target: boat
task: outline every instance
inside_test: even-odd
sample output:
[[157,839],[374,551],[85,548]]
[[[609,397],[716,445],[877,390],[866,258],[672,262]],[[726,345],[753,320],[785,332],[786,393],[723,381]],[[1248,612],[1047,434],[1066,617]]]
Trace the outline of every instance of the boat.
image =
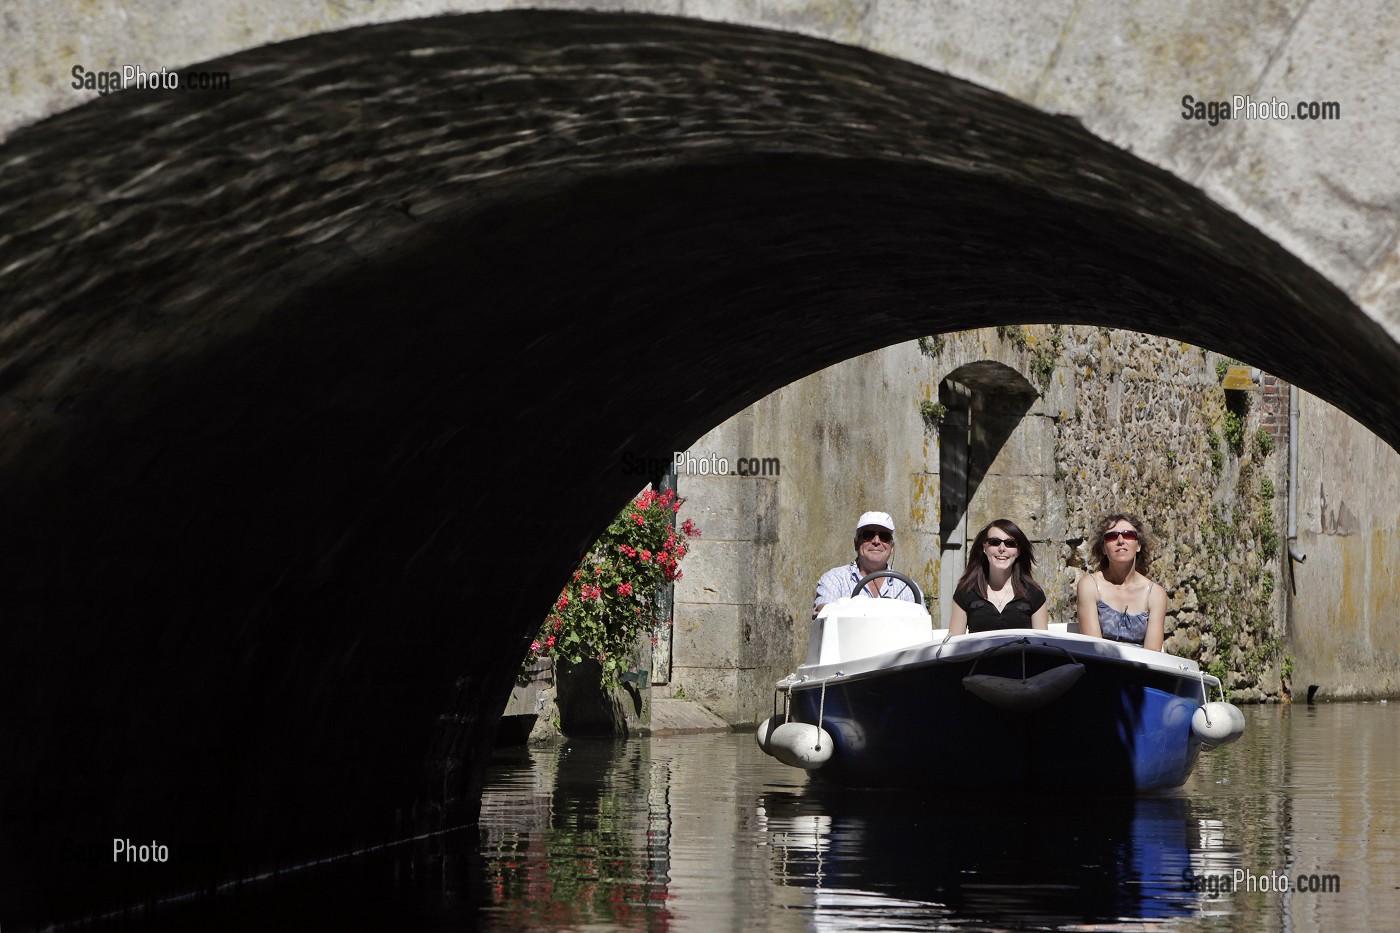
[[[1047,630],[1009,629],[949,636],[947,629],[935,629],[916,583],[896,571],[879,571],[859,581],[851,596],[828,604],[815,619],[804,663],[775,685],[774,715],[760,724],[755,737],[763,750],[786,764],[811,772],[815,780],[851,787],[938,787],[942,790],[1037,790],[1062,785],[1067,779],[1101,793],[1143,793],[1178,788],[1189,777],[1202,750],[1230,744],[1244,732],[1245,720],[1238,708],[1225,701],[1221,682],[1190,659],[1081,634],[1061,622]],[[913,589],[918,602],[858,596],[865,583],[882,576],[897,578]]]

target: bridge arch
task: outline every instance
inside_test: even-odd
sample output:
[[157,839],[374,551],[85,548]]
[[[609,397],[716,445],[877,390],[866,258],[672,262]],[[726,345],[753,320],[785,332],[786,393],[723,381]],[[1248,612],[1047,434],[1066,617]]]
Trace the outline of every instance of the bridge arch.
[[6,898],[32,890],[66,905],[125,891],[120,880],[56,866],[62,841],[140,832],[176,849],[218,850],[215,869],[231,872],[393,832],[396,810],[418,800],[417,819],[444,821],[472,793],[523,643],[594,530],[638,487],[621,454],[665,458],[750,401],[834,361],[913,337],[996,322],[1095,323],[1167,335],[1232,354],[1310,388],[1397,445],[1400,414],[1384,403],[1400,348],[1337,287],[1197,190],[1065,121],[980,87],[865,51],[789,34],[658,17],[512,13],[389,24],[256,49],[224,61],[244,79],[226,100],[116,94],[14,133],[0,152],[0,205],[14,222],[5,235],[0,360],[8,657],[25,659],[3,685],[16,722],[0,817],[34,853],[5,844]]

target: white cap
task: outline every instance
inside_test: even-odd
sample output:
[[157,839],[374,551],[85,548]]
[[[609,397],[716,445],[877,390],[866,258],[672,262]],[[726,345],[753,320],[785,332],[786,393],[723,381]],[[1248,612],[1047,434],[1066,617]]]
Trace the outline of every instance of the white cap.
[[875,511],[871,511],[861,514],[856,527],[857,533],[861,528],[873,526],[886,528],[892,535],[895,530],[892,517],[887,513]]

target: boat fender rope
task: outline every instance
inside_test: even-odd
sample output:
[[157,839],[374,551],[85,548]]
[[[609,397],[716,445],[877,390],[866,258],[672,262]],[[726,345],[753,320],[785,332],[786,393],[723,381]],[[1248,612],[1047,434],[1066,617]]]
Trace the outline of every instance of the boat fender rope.
[[[1206,675],[1204,671],[1198,669],[1198,675],[1201,684],[1203,709],[1210,704],[1209,695],[1209,689],[1204,679]],[[1224,703],[1228,702],[1223,681],[1218,681],[1220,696],[1220,702]],[[1210,724],[1209,712],[1206,710],[1205,715],[1207,720],[1207,724]]]
[[820,688],[819,709],[817,740],[817,744],[815,750],[820,751],[821,747],[820,742],[821,731],[824,723],[824,709],[826,686],[830,679],[837,677],[844,676],[843,671],[838,671],[822,679]]

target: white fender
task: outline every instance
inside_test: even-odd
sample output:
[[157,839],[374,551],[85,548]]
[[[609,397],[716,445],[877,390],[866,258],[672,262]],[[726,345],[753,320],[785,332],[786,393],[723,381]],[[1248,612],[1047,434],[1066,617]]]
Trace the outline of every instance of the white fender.
[[784,714],[775,714],[762,722],[758,727],[755,736],[757,744],[765,754],[772,755],[771,740],[772,732],[787,721]]
[[1221,702],[1211,702],[1197,709],[1193,715],[1191,725],[1193,737],[1200,741],[1204,746],[1213,747],[1231,743],[1239,738],[1245,730],[1245,722],[1242,712],[1232,704]]
[[788,722],[778,726],[773,730],[769,739],[770,753],[781,762],[790,766],[810,770],[817,769],[831,757],[833,750],[832,737],[823,729],[811,723]]

